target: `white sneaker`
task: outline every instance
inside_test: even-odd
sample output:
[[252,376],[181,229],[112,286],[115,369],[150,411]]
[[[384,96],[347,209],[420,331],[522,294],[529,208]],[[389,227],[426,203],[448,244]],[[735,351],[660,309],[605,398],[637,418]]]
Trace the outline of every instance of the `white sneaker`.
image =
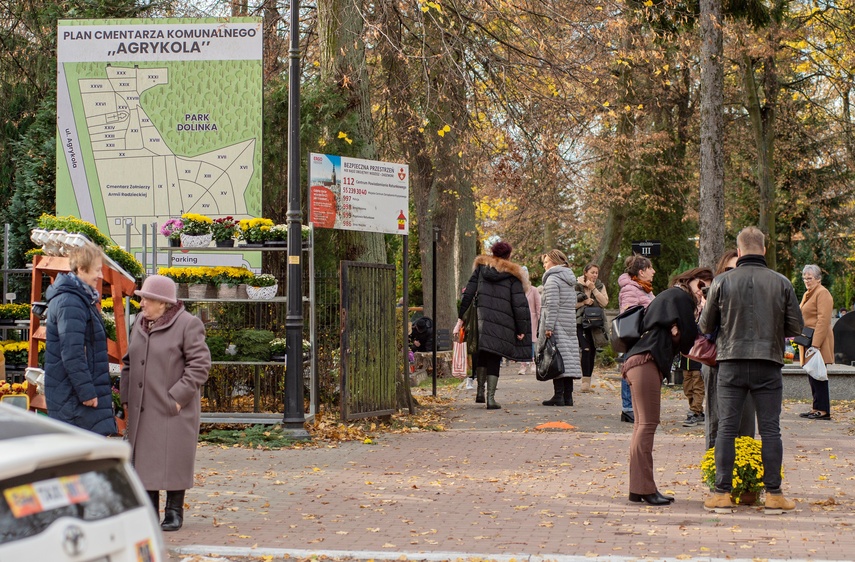
[[466,390],[470,390],[475,389],[475,385],[473,383],[473,379],[467,377],[465,383],[465,388]]

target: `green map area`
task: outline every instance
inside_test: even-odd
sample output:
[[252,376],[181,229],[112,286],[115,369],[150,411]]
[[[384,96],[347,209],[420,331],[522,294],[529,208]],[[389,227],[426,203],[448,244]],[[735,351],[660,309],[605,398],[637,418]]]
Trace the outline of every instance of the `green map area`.
[[[139,235],[139,224],[161,222],[188,212],[210,215],[261,216],[261,155],[259,134],[261,130],[261,82],[245,78],[258,75],[259,61],[171,61],[151,63],[65,63],[64,67],[80,151],[97,223],[106,227],[114,240],[124,240],[126,222],[132,224],[132,235]],[[58,199],[58,212],[74,213],[75,209],[63,208],[63,201]],[[58,182],[69,176],[58,173]]]

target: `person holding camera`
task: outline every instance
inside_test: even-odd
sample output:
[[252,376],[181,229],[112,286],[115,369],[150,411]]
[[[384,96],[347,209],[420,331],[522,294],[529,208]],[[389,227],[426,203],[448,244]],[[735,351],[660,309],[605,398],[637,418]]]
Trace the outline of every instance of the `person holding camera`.
[[[705,422],[704,405],[704,383],[701,373],[702,364],[681,355],[680,360],[680,367],[683,372],[683,391],[688,401],[689,407],[687,418],[683,423],[683,427],[694,427]],[[713,272],[708,268],[694,268],[676,276],[673,280],[672,285],[677,286],[685,285],[689,288],[698,303],[695,316],[698,320],[705,303],[706,290],[713,279]]]
[[605,286],[598,278],[599,272],[599,266],[594,263],[590,263],[585,266],[582,277],[576,283],[576,310],[577,336],[580,353],[582,374],[582,385],[581,392],[591,392],[592,377],[598,345],[595,339],[597,330],[605,337],[604,329],[605,323],[604,307],[608,304],[608,297]]

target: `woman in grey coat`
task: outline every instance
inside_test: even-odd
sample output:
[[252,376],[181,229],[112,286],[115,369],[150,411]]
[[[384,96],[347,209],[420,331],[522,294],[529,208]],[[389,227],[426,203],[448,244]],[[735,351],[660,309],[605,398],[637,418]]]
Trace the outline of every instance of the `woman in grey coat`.
[[141,312],[133,328],[121,378],[121,397],[127,416],[127,434],[133,450],[133,464],[158,513],[159,509],[159,490],[166,490],[165,516],[161,526],[164,531],[176,531],[182,527],[185,491],[193,486],[195,457],[201,416],[201,387],[207,380],[211,364],[210,352],[205,342],[205,328],[200,319],[186,311],[182,303],[177,301],[175,283],[169,278],[156,275],[148,277],[136,295],[141,297]]
[[559,250],[554,249],[543,255],[542,260],[546,270],[543,276],[543,297],[538,332],[537,350],[541,351],[548,337],[553,339],[564,363],[565,370],[563,374],[552,380],[555,395],[541,403],[547,406],[572,406],[573,380],[582,378],[578,340],[576,334],[576,277],[570,268],[566,255]]

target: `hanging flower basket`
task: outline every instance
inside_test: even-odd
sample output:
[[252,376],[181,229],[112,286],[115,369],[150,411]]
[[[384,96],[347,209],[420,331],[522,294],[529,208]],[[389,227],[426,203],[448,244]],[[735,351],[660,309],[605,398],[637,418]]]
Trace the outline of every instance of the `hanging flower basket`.
[[255,287],[248,285],[246,290],[249,299],[258,300],[269,300],[275,298],[278,288],[278,284],[276,285],[261,287]]
[[182,233],[181,236],[181,246],[185,248],[197,248],[209,246],[212,240],[212,236],[210,233],[202,235],[189,235]]

